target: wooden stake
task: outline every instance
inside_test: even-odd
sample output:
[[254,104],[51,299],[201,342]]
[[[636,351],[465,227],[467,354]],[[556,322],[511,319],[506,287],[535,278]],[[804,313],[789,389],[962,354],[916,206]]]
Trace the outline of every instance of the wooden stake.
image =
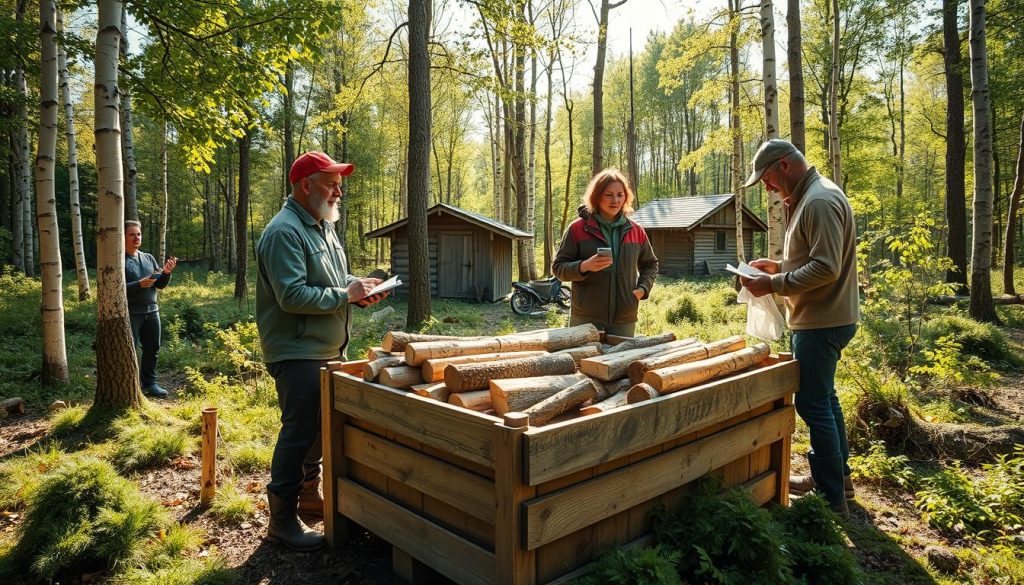
[[216,492],[217,476],[216,472],[217,432],[217,407],[204,407],[202,411],[201,477],[200,498],[200,504],[205,507],[211,504]]
[[586,378],[530,407],[521,412],[528,415],[531,423],[535,425],[544,425],[553,418],[595,397],[596,389],[593,380]]
[[549,375],[570,374],[576,372],[576,364],[572,356],[568,354],[555,353],[538,356],[481,363],[451,364],[444,369],[444,381],[450,392],[455,393],[488,388],[488,381],[498,379],[525,378]]
[[693,386],[714,378],[732,373],[755,365],[768,357],[770,350],[768,344],[762,343],[741,350],[701,361],[655,370],[648,371],[644,376],[644,382],[656,389],[661,395]]
[[546,355],[547,351],[539,350],[533,351],[497,353],[462,356],[446,358],[430,359],[426,360],[420,365],[423,378],[426,382],[435,382],[443,380],[445,368],[449,365],[456,364],[481,363],[509,359]]

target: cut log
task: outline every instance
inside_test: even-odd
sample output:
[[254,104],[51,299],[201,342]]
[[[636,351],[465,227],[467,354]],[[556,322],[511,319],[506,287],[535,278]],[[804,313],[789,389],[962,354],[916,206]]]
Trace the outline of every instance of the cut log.
[[583,373],[603,381],[615,380],[627,376],[629,365],[633,362],[650,356],[691,346],[697,341],[692,338],[682,340],[672,341],[667,343],[588,358],[581,361],[580,369]]
[[450,394],[448,400],[449,404],[476,411],[484,412],[492,409],[491,397],[489,391],[485,390],[471,392],[457,393]]
[[589,415],[596,414],[624,406],[628,404],[627,399],[628,389],[624,389],[603,400],[580,408],[580,414],[585,416]]
[[770,352],[769,346],[763,342],[754,346],[700,361],[649,371],[644,375],[644,382],[651,386],[661,394],[668,393],[693,386],[714,378],[732,373],[752,366],[767,358]]
[[510,412],[520,412],[565,389],[580,381],[588,379],[585,375],[578,373],[574,374],[498,380],[492,380],[489,384],[492,406],[500,416]]
[[595,402],[599,402],[607,399],[621,391],[628,390],[631,385],[629,378],[622,378],[620,379],[606,382],[602,381],[595,381],[598,390]]
[[410,333],[399,331],[389,331],[384,337],[382,344],[383,350],[389,352],[404,352],[409,343],[417,342],[440,341],[466,340],[483,339],[480,337],[466,337]]
[[451,393],[457,393],[488,388],[488,381],[498,379],[523,378],[576,373],[576,363],[570,354],[555,353],[538,356],[481,363],[451,364],[443,370],[445,383]]
[[732,336],[727,338],[706,344],[693,346],[676,351],[654,355],[632,363],[629,367],[629,379],[633,385],[643,382],[643,376],[647,371],[701,360],[746,348],[746,341],[740,336]]
[[23,415],[25,412],[25,407],[23,398],[17,397],[1,400],[0,403],[0,408],[8,414],[11,415]]
[[364,381],[376,381],[381,372],[385,368],[406,365],[404,356],[389,356],[376,359],[367,363],[363,368],[362,374]]
[[602,354],[602,345],[598,342],[592,342],[580,347],[570,348],[556,351],[555,354],[567,354],[572,356],[578,369],[581,359],[584,359],[597,356]]
[[415,384],[420,384],[424,382],[419,368],[404,366],[384,367],[380,373],[379,380],[380,383],[393,388],[405,389]]
[[536,356],[547,355],[547,351],[537,350],[535,351],[494,353],[443,358],[425,360],[420,366],[423,377],[426,382],[436,382],[444,379],[444,371],[447,366],[453,364],[460,364],[479,363]]
[[597,390],[593,380],[588,378],[579,381],[521,412],[529,416],[531,425],[543,425],[553,418],[595,397]]
[[449,393],[444,383],[429,383],[415,384],[409,388],[418,395],[443,402],[447,402],[449,397]]
[[411,365],[418,366],[428,359],[501,352],[538,350],[555,351],[580,346],[599,339],[599,332],[592,324],[581,325],[581,326],[537,332],[526,332],[513,335],[467,340],[410,342],[405,349],[407,362]]
[[381,347],[374,347],[367,350],[367,358],[370,362],[378,359],[397,356],[404,357],[404,352],[387,352]]
[[674,333],[669,332],[653,336],[641,337],[637,337],[629,339],[611,347],[606,353],[617,353],[634,349],[659,345],[673,341],[677,339]]
[[627,400],[628,404],[632,404],[653,399],[659,397],[659,392],[649,384],[645,383],[640,383],[631,387],[627,392]]

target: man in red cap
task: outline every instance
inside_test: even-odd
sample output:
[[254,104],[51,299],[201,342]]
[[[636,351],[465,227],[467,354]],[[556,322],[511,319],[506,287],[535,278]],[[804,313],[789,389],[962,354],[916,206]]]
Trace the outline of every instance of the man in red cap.
[[320,426],[320,369],[327,361],[345,357],[350,334],[350,305],[371,306],[387,295],[365,296],[380,280],[350,276],[343,247],[332,225],[338,219],[342,177],[352,173],[354,165],[336,162],[323,152],[308,152],[295,159],[288,176],[294,192],[264,230],[258,245],[257,262],[256,316],[266,368],[275,381],[282,415],[280,432],[271,463],[271,479],[267,491],[271,519],[268,528],[268,539],[296,550],[315,550],[325,543],[323,535],[308,528],[297,516],[298,510],[323,515],[323,501],[320,492],[321,457]]

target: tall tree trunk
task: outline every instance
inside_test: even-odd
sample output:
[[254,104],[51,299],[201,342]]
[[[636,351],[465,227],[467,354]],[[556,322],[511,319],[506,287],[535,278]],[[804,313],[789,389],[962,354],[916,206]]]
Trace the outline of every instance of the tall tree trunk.
[[64,330],[64,322],[62,269],[58,228],[54,174],[56,153],[58,110],[58,67],[56,35],[56,0],[40,0],[41,75],[40,90],[40,124],[35,173],[36,184],[38,229],[40,240],[40,268],[42,279],[42,328],[43,338],[42,381],[45,386],[69,381]]
[[613,4],[606,0],[601,0],[600,12],[598,18],[597,54],[594,68],[593,91],[593,119],[592,176],[604,169],[603,152],[604,125],[603,112],[603,83],[605,64],[610,10],[623,4],[626,0],[621,0]]
[[285,67],[283,114],[284,118],[284,150],[283,173],[286,178],[285,183],[285,198],[292,194],[292,187],[287,179],[292,164],[296,157],[293,126],[294,108],[294,67],[290,61]]
[[[730,119],[730,128],[732,136],[731,168],[732,188],[734,194],[737,259],[741,261],[745,260],[745,255],[743,229],[743,212],[745,197],[744,190],[742,186],[741,165],[743,143],[740,117],[738,35],[738,26],[733,26],[730,36],[730,94],[731,98]],[[729,0],[730,21],[740,18],[739,7],[739,0]]]
[[573,119],[574,103],[568,88],[568,82],[566,78],[564,66],[562,59],[561,49],[558,47],[557,52],[562,82],[562,93],[567,119],[567,134],[568,148],[563,210],[561,220],[559,234],[564,234],[568,223],[568,215],[571,198],[572,175],[574,151],[574,123]]
[[639,208],[639,175],[636,138],[634,91],[634,76],[632,42],[632,32],[630,29],[629,80],[629,94],[630,98],[629,105],[630,109],[626,132],[627,165],[628,178],[634,192],[634,208]]
[[1013,189],[1009,197],[1008,211],[1005,229],[1003,261],[1003,289],[1005,295],[1016,295],[1014,279],[1016,235],[1018,215],[1020,211],[1021,195],[1024,190],[1024,115],[1022,115],[1018,148],[1018,156],[1016,166],[1016,175]]
[[[528,230],[529,205],[529,187],[527,178],[526,143],[525,53],[525,49],[518,41],[514,46],[515,83],[516,97],[514,101],[515,123],[513,161],[515,173],[516,207],[516,227],[524,231]],[[528,248],[532,248],[532,240],[517,240],[518,275],[521,280],[536,280],[536,267],[529,262],[530,256]],[[524,18],[524,14],[519,13],[520,18]]]
[[165,119],[162,130],[161,153],[162,166],[161,179],[161,212],[160,239],[158,256],[159,262],[165,262],[168,257],[167,239],[169,212],[168,160],[168,139],[169,125]]
[[802,70],[802,42],[800,4],[800,0],[787,0],[788,60],[790,87],[790,98],[789,102],[791,142],[803,153],[806,148],[805,101],[804,81]]
[[[527,226],[526,231],[536,237],[536,219],[535,215],[536,203],[536,115],[537,61],[536,49],[531,47],[531,83],[529,96],[530,110],[528,130],[529,134],[527,155],[528,159],[527,182],[528,188]],[[534,240],[524,240],[531,280],[538,278]],[[530,23],[533,24],[532,3],[528,3],[530,10]]]
[[[16,114],[17,123],[15,156],[17,177],[17,194],[18,202],[15,207],[16,219],[16,232],[13,239],[15,250],[15,264],[28,276],[34,276],[35,260],[33,252],[33,226],[31,201],[32,187],[32,172],[30,160],[31,147],[28,129],[28,89],[24,68],[20,59],[15,69],[14,81],[18,95]],[[24,22],[27,0],[16,2],[15,20],[19,25]]]
[[[760,6],[760,18],[762,34],[763,72],[766,130],[766,139],[778,138],[778,94],[776,80],[776,68],[774,34],[774,17],[772,0],[762,0]],[[769,204],[768,209],[768,257],[779,261],[782,257],[785,228],[784,204],[779,194],[773,191],[768,191]]]
[[544,272],[545,277],[550,276],[553,259],[553,248],[554,230],[552,225],[554,220],[553,211],[553,188],[551,166],[551,132],[553,92],[554,92],[552,83],[554,63],[554,49],[552,45],[548,50],[547,71],[546,69],[547,85],[544,144]]
[[[12,176],[11,183],[13,187],[12,192],[12,258],[15,269],[23,273],[28,274],[24,240],[24,221],[25,187],[23,177],[23,166],[28,163],[23,159],[21,146],[23,138],[27,140],[27,128],[23,133],[22,126],[27,123],[27,119],[20,114],[20,105],[17,109],[17,128],[11,129],[12,162],[11,166]],[[24,87],[22,81],[15,81],[18,88]],[[17,80],[18,73],[14,76]]]
[[225,212],[224,224],[222,230],[224,237],[224,248],[227,272],[234,272],[236,268],[236,263],[234,241],[234,229],[236,218],[235,176],[234,172],[233,149],[228,148],[227,163],[227,178],[224,190]]
[[96,357],[97,383],[94,407],[139,408],[143,401],[140,386],[138,365],[131,331],[126,297],[124,239],[124,198],[120,141],[118,69],[122,3],[116,0],[98,0],[98,25],[95,64],[95,135],[97,170],[97,305]]
[[970,316],[978,321],[998,322],[992,297],[990,277],[990,264],[992,241],[992,134],[989,96],[987,51],[985,33],[985,0],[969,0],[971,77],[972,87],[974,146],[974,182],[972,268],[970,306]]
[[[137,196],[137,166],[134,151],[132,103],[130,86],[121,85],[121,143],[124,169],[123,173],[124,181],[125,211],[126,219],[139,220]],[[120,40],[119,51],[122,62],[126,62],[128,53],[127,22],[127,11],[122,9],[121,20],[121,26],[122,36]]]
[[965,182],[965,157],[966,147],[964,127],[964,93],[961,66],[961,43],[958,28],[958,12],[959,0],[943,0],[943,51],[947,98],[946,119],[945,188],[945,216],[948,230],[947,254],[953,261],[954,267],[946,272],[945,281],[958,285],[958,293],[967,293],[967,228]]
[[[502,158],[500,157],[501,149],[499,141],[503,135],[501,127],[501,117],[500,98],[496,90],[494,97],[494,106],[493,115],[490,119],[489,127],[491,147],[492,181],[492,190],[494,209],[494,217],[499,219],[503,217],[502,206]],[[490,103],[487,104],[488,111],[490,111]]]
[[[66,54],[63,44],[58,44],[58,71],[61,96],[65,115],[68,156],[69,185],[72,237],[78,288],[78,300],[83,301],[89,299],[91,295],[89,279],[84,252],[84,248],[79,190],[77,150],[73,105],[71,98],[68,81],[68,72]],[[63,35],[63,20],[61,10],[57,10],[58,33]]]
[[249,209],[250,187],[250,169],[251,129],[246,129],[245,134],[238,139],[239,153],[238,194],[238,202],[234,228],[235,234],[236,264],[234,298],[240,301],[246,298],[247,290],[246,282],[248,258],[246,247],[247,243],[246,218],[245,210]]
[[843,186],[841,170],[841,146],[839,132],[839,119],[838,98],[840,82],[840,21],[839,0],[832,0],[833,20],[832,25],[832,57],[830,82],[829,155],[833,181],[838,185]]
[[431,0],[409,0],[408,9],[409,46],[408,59],[409,111],[408,180],[409,217],[408,222],[410,285],[407,319],[407,328],[418,329],[431,316],[431,292],[430,288],[427,213],[430,185],[431,106],[430,77],[430,62],[428,48],[431,20]]

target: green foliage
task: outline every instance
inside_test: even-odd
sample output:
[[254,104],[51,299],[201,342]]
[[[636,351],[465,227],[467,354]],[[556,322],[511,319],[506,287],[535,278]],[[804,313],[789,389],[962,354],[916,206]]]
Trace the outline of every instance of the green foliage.
[[198,584],[219,585],[227,585],[237,582],[237,575],[225,566],[224,559],[215,554],[203,559],[191,556],[202,546],[205,537],[202,530],[194,526],[175,524],[165,531],[158,533],[158,537],[148,542],[136,559],[113,577],[112,582],[119,585],[151,584],[156,585],[194,585]]
[[19,528],[19,541],[11,551],[5,565],[10,570],[28,569],[38,578],[51,579],[68,572],[117,566],[137,554],[147,538],[168,524],[166,513],[159,504],[141,495],[131,483],[120,477],[109,463],[90,457],[69,458],[54,470],[44,475],[39,486],[30,493],[23,524]]
[[917,484],[917,477],[914,471],[908,464],[909,460],[905,455],[890,456],[886,451],[885,443],[881,441],[872,441],[866,454],[860,455],[851,455],[849,462],[854,480],[876,485],[887,488],[898,488],[904,490],[913,490]]
[[626,550],[616,549],[602,556],[587,575],[574,581],[574,585],[683,585],[676,569],[680,556],[678,551],[673,552],[660,547],[655,548],[634,548]]
[[854,360],[845,360],[841,362],[837,379],[841,379],[844,386],[852,389],[855,397],[854,416],[847,419],[848,436],[852,446],[867,450],[872,440],[882,440],[893,446],[902,445],[908,436],[909,428],[908,386],[891,371],[884,368],[874,368],[869,364]]
[[856,563],[854,556],[842,546],[802,541],[793,538],[787,542],[787,550],[793,559],[792,572],[799,583],[810,585],[859,585],[863,583],[863,577]]
[[691,295],[685,294],[678,298],[674,306],[667,310],[665,318],[670,323],[678,325],[684,323],[700,323],[704,321],[704,318]]
[[776,515],[785,532],[791,540],[831,546],[841,546],[845,544],[845,537],[837,516],[831,510],[826,500],[818,495],[810,494],[809,495],[795,499],[788,508],[776,508]]
[[936,340],[934,349],[926,349],[922,351],[924,364],[911,367],[909,372],[929,376],[940,385],[946,387],[954,387],[965,385],[976,387],[990,387],[1000,378],[999,374],[992,372],[990,366],[979,358],[973,355],[962,356],[963,345],[955,340],[952,336],[943,336]]
[[251,473],[264,471],[269,469],[273,453],[274,447],[271,443],[252,440],[243,442],[229,447],[227,457],[233,466],[242,473]]
[[225,329],[213,324],[205,326],[212,335],[212,340],[207,342],[208,355],[207,366],[218,372],[239,375],[261,372],[263,368],[262,354],[258,331],[256,322],[239,323]]
[[81,425],[88,411],[88,407],[84,405],[80,405],[59,411],[52,417],[50,430],[52,435],[61,436],[72,432]]
[[721,585],[748,584],[751,575],[759,575],[760,583],[767,585],[792,583],[792,576],[783,546],[783,532],[781,526],[774,522],[769,512],[756,506],[745,491],[734,490],[722,495],[710,493],[708,486],[702,486],[696,495],[689,497],[679,512],[655,511],[653,531],[660,545],[680,553],[679,574],[685,582],[715,583]]
[[211,507],[211,513],[222,520],[228,522],[240,522],[249,518],[255,514],[256,508],[254,501],[236,486],[233,480],[229,479],[219,485]]
[[[980,482],[969,477],[956,462],[923,480],[924,488],[917,493],[917,504],[926,522],[946,534],[983,540],[996,540],[1004,530],[1017,531],[1021,523],[1020,485],[1024,482],[1024,475],[1020,472],[1024,464],[1024,451],[1018,450],[1014,456],[992,466],[986,466],[986,477]],[[1012,488],[1000,483],[1005,480],[1015,481]]]
[[190,446],[182,422],[156,420],[133,413],[115,422],[116,446],[112,459],[115,466],[124,471],[134,471],[166,463],[187,453]]
[[43,475],[62,462],[67,455],[52,443],[43,447],[32,450],[20,457],[10,457],[0,463],[0,509],[9,510],[17,510],[23,508],[33,492],[38,486]]
[[1020,358],[1011,348],[1004,333],[993,324],[978,322],[965,315],[947,314],[935,317],[926,323],[922,332],[922,338],[928,345],[939,347],[944,339],[958,344],[964,353],[979,358],[985,362],[1002,362],[1010,365],[1022,362]]

